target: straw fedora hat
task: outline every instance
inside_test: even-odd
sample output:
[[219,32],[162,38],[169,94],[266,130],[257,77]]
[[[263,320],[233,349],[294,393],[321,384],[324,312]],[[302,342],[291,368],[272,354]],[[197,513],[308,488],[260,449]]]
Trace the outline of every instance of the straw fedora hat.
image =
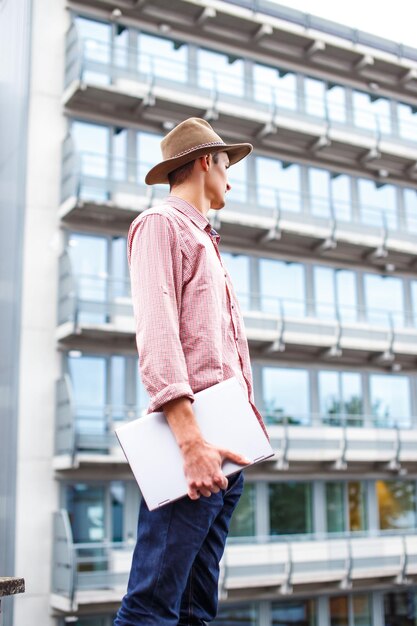
[[168,174],[183,165],[192,161],[205,154],[223,151],[227,153],[230,161],[230,165],[237,163],[252,151],[253,147],[250,143],[227,144],[220,138],[207,121],[199,118],[189,118],[179,124],[165,136],[161,143],[161,149],[163,160],[152,168],[145,177],[145,182],[150,185],[162,183],[168,183]]

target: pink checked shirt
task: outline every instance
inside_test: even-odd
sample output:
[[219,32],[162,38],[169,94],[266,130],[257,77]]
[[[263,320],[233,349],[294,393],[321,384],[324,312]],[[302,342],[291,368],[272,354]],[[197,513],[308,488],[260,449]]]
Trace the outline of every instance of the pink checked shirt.
[[[194,393],[234,376],[240,381],[253,405],[252,378],[248,348],[241,311],[228,274],[222,263],[218,247],[220,238],[203,215],[187,202],[174,196],[169,196],[161,205],[145,211],[133,221],[128,234],[128,250],[136,328],[136,336],[142,380],[150,396],[149,411],[160,410],[167,401],[186,396],[193,402]],[[262,419],[254,406],[255,413],[262,425]]]

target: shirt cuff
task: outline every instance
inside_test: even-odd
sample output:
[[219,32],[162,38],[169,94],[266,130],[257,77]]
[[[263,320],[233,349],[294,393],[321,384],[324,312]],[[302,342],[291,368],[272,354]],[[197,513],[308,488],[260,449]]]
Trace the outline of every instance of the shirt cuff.
[[187,397],[192,402],[194,402],[194,395],[190,386],[184,383],[174,383],[167,386],[150,399],[151,400],[148,411],[151,412],[162,411],[162,407],[168,402],[178,398]]

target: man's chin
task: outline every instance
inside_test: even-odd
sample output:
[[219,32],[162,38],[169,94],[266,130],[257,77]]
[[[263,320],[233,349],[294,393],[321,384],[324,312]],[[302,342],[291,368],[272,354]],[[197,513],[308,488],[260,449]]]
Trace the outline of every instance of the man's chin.
[[211,206],[211,209],[216,210],[221,210],[225,205],[225,201],[224,199],[221,201],[219,201],[215,203],[215,204]]

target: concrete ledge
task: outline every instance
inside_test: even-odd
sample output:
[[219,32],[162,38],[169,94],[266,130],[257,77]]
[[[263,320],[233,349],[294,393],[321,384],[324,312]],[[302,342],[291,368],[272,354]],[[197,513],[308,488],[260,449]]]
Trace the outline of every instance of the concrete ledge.
[[15,595],[13,594],[23,593],[25,590],[25,583],[24,579],[20,578],[10,577],[0,577],[0,598],[6,596]]

